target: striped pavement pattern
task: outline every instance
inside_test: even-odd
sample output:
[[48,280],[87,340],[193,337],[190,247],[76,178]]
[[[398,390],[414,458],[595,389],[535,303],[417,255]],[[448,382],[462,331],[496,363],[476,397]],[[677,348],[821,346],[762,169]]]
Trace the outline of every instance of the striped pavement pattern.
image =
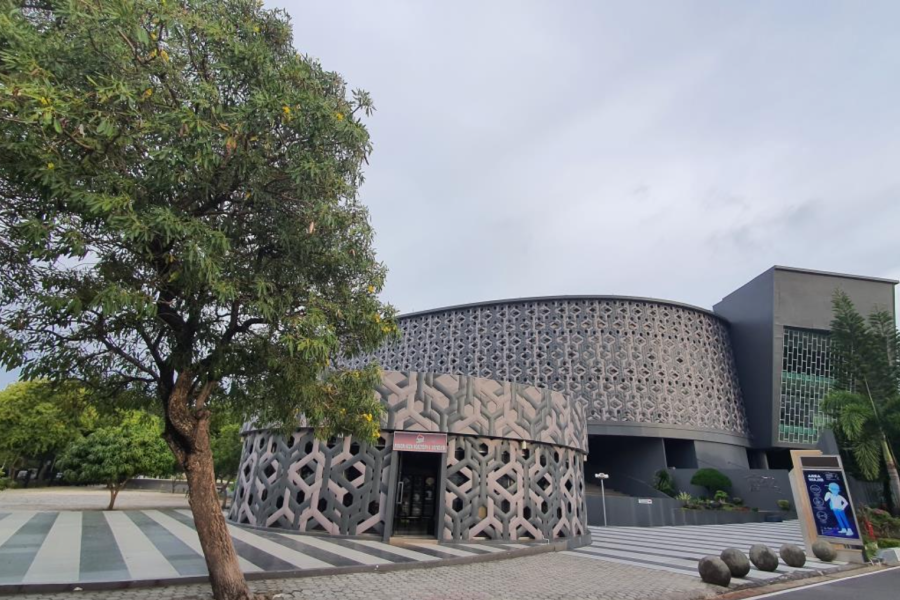
[[[805,547],[798,520],[780,523],[756,523],[721,525],[652,527],[589,527],[592,538],[592,544],[564,553],[582,558],[642,567],[650,569],[699,577],[697,566],[699,559],[709,555],[719,555],[724,548],[735,547],[749,555],[749,548],[755,544],[766,544],[777,554],[782,543],[790,543]],[[782,561],[775,572],[764,572],[752,568],[746,581],[762,581],[798,571],[813,571],[833,569],[845,564],[840,562],[826,563],[808,557],[804,568],[787,567]],[[742,579],[732,580],[732,586],[741,585]]]
[[[74,584],[98,582],[153,580],[207,575],[207,571],[190,510],[157,510],[42,512],[0,512],[0,586],[24,584]],[[410,541],[402,546],[389,545],[374,539],[330,537],[248,529],[228,524],[244,573],[294,571],[432,561],[497,553],[522,548],[524,544],[440,544]]]

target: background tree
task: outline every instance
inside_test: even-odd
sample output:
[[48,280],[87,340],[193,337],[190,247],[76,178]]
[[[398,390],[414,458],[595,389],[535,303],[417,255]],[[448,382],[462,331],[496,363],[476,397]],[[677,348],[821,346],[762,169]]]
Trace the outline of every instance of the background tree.
[[104,484],[110,492],[110,500],[107,510],[113,510],[117,496],[130,479],[138,475],[161,476],[170,474],[174,466],[172,454],[161,436],[162,428],[160,419],[141,412],[133,412],[125,416],[120,426],[100,428],[89,435],[72,443],[60,458],[59,466],[68,482],[87,484]]
[[71,442],[92,430],[97,425],[99,416],[97,411],[88,401],[87,395],[81,387],[73,384],[51,385],[48,381],[17,382],[0,391],[0,464],[13,478],[17,469],[22,466],[28,466],[28,461],[36,461],[40,468],[38,476],[41,480],[52,468],[55,457]]
[[239,468],[243,445],[240,433],[241,424],[235,423],[228,423],[219,427],[212,435],[211,444],[216,479],[223,482],[223,498],[222,509],[227,508],[228,488],[235,478]]
[[900,482],[892,439],[896,440],[900,415],[900,341],[891,313],[876,310],[866,319],[861,316],[847,295],[840,290],[835,292],[833,299],[834,317],[831,324],[831,348],[833,355],[835,374],[835,387],[823,401],[822,411],[833,419],[833,427],[841,444],[851,455],[854,463],[866,479],[878,479],[883,472],[888,480],[895,513],[900,501]]
[[366,92],[348,93],[341,78],[293,49],[289,20],[281,10],[265,10],[254,0],[129,0],[94,2],[0,0],[0,233],[7,262],[0,274],[0,363],[7,368],[20,367],[24,378],[79,379],[99,395],[118,398],[124,391],[153,394],[164,418],[164,437],[189,481],[191,506],[216,598],[250,598],[218,501],[210,439],[210,413],[220,408],[241,411],[266,423],[293,426],[301,414],[324,436],[342,433],[372,440],[378,429],[380,406],[372,390],[380,377],[375,364],[361,370],[329,371],[334,360],[372,350],[397,331],[392,310],[377,299],[386,271],[375,259],[367,210],[356,200],[364,163],[372,146],[360,118],[373,110]]
[[701,468],[695,472],[690,481],[690,484],[705,488],[709,492],[710,497],[714,497],[717,491],[727,491],[731,489],[732,485],[731,479],[716,469],[712,468]]

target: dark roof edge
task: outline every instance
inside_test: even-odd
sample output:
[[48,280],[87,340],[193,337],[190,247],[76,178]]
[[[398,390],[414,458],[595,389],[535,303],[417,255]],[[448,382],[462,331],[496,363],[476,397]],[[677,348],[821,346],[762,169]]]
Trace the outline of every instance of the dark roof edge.
[[503,299],[462,304],[411,312],[398,315],[397,319],[402,319],[437,313],[457,311],[481,307],[532,302],[569,301],[592,300],[615,300],[665,305],[689,310],[706,314],[725,322],[721,316],[716,314],[711,310],[679,302],[659,299],[633,296],[609,295],[563,295],[561,296],[546,296]]
[[894,285],[900,284],[900,281],[891,279],[858,275],[816,270],[776,265],[772,269],[777,270],[811,274],[850,279],[887,283]]

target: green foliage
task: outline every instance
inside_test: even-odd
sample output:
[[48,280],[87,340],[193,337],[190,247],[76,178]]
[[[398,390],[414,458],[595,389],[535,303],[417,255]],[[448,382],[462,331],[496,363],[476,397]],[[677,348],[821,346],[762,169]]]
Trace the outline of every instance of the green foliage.
[[732,504],[736,505],[737,506],[743,506],[744,500],[740,497],[733,497],[731,500]]
[[876,480],[883,474],[883,463],[888,460],[894,462],[893,453],[885,441],[896,441],[900,435],[900,337],[895,327],[891,313],[881,310],[873,312],[866,321],[845,293],[837,291],[832,299],[834,315],[831,325],[832,350],[835,360],[835,388],[822,403],[822,412],[832,420],[835,434],[842,448],[849,451],[850,467],[865,479]]
[[720,490],[715,493],[714,498],[715,501],[724,503],[729,501],[729,494],[724,491]]
[[23,460],[48,458],[63,450],[68,444],[98,425],[99,415],[90,403],[84,390],[73,384],[54,386],[47,381],[15,382],[0,392],[0,432],[0,461],[12,470]]
[[238,471],[242,450],[242,442],[240,434],[240,425],[233,423],[222,426],[214,435],[211,440],[215,474],[217,479],[229,482],[234,479]]
[[120,487],[130,479],[138,475],[163,476],[171,473],[174,463],[171,453],[161,437],[162,427],[159,419],[143,413],[136,412],[128,414],[120,426],[102,428],[71,444],[59,461],[59,466],[68,482],[87,484],[103,484],[112,489]]
[[10,478],[0,477],[0,491],[3,491],[7,489],[14,488],[16,484]]
[[654,478],[653,487],[659,491],[662,492],[671,497],[675,497],[678,492],[675,484],[674,479],[669,471],[664,469],[656,471]]
[[713,496],[718,490],[729,490],[732,486],[732,482],[728,477],[716,469],[710,468],[701,468],[693,475],[690,484],[705,488]]
[[877,540],[878,547],[881,549],[896,548],[900,548],[900,539],[886,538]]
[[867,507],[860,507],[860,511],[859,516],[861,521],[868,521],[872,526],[877,538],[900,538],[900,518],[891,516],[891,514],[884,510]]
[[300,413],[326,437],[340,432],[371,440],[377,434],[381,409],[371,389],[380,378],[376,366],[349,372],[330,371],[342,357],[372,350],[397,332],[393,309],[378,300],[386,269],[375,259],[368,213],[356,197],[371,144],[362,119],[374,110],[368,93],[347,90],[343,79],[292,48],[291,25],[282,10],[267,10],[254,0],[123,0],[119,2],[39,2],[22,11],[20,1],[0,4],[0,113],[5,133],[0,139],[0,235],[5,268],[0,276],[0,365],[21,368],[24,377],[80,378],[99,394],[119,399],[126,392],[158,398],[171,427],[165,431],[176,444],[190,450],[181,421],[170,419],[173,399],[186,402],[195,419],[222,409],[241,411],[268,424],[294,425]]
[[788,500],[784,499],[780,499],[776,502],[778,506],[782,511],[789,511],[791,508],[791,502]]
[[694,500],[692,496],[687,492],[682,491],[678,493],[675,497],[679,502],[681,502],[683,507],[687,508],[691,504],[692,504]]

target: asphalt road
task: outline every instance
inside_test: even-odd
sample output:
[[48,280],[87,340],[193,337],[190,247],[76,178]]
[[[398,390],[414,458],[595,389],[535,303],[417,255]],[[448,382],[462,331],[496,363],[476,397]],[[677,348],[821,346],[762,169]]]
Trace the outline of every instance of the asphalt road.
[[823,584],[813,585],[795,590],[780,592],[758,596],[752,600],[761,600],[771,598],[775,600],[843,600],[855,598],[861,600],[896,600],[900,595],[900,567],[845,579]]

